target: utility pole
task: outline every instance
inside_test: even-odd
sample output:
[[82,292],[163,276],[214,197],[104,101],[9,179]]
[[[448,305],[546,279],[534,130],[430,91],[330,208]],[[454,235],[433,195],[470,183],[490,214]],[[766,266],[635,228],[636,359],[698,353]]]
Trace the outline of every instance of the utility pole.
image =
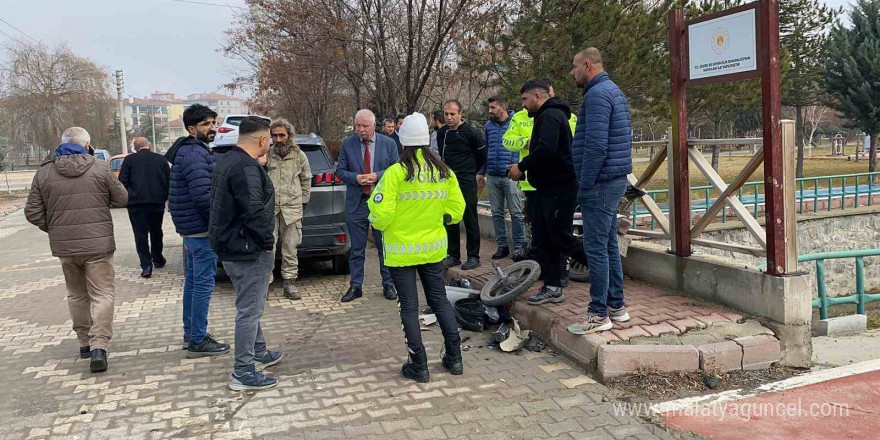
[[119,124],[121,144],[121,154],[126,154],[127,150],[127,144],[124,115],[123,90],[123,73],[121,69],[115,71],[115,73],[118,101]]
[[156,139],[155,124],[155,114],[153,110],[151,104],[151,112],[150,114],[151,118],[152,138],[152,142],[151,142],[154,146],[154,152],[157,147],[158,144]]

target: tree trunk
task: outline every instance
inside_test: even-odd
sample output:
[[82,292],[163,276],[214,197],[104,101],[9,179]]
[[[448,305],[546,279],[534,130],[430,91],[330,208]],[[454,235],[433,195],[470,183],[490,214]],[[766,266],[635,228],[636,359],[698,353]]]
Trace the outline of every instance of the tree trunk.
[[877,171],[877,156],[878,142],[880,142],[880,134],[873,134],[871,137],[871,143],[869,151],[869,172],[873,172]]
[[[721,149],[721,145],[713,145],[712,150],[711,165],[713,169],[717,171],[719,168],[720,157]],[[720,128],[721,123],[720,118],[714,121],[714,136],[717,140],[720,136],[721,126]]]
[[795,106],[796,118],[796,138],[797,148],[796,171],[796,178],[803,178],[804,158],[804,119],[802,115],[802,107],[798,105],[799,106]]

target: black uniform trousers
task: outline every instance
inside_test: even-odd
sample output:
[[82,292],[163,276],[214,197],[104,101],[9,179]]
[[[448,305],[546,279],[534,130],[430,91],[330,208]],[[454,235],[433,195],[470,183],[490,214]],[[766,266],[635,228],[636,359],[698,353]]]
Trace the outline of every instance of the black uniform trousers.
[[453,308],[447,299],[444,274],[444,267],[442,261],[436,263],[399,267],[389,267],[398,296],[399,310],[407,345],[411,352],[420,352],[423,348],[420,326],[418,315],[418,292],[416,282],[416,274],[420,279],[427,302],[436,316],[445,340],[451,345],[459,343],[458,323],[455,318]]
[[128,207],[128,212],[134,235],[136,247],[140,262],[141,268],[151,267],[154,263],[164,265],[165,259],[162,254],[163,248],[163,235],[162,228],[165,206],[164,204],[137,204]]
[[[460,189],[463,195],[465,202],[465,210],[463,216],[463,221],[465,228],[467,257],[480,259],[480,235],[479,222],[477,214],[477,189],[476,176],[473,174],[465,174],[457,176]],[[460,238],[460,224],[446,225],[448,241],[448,249],[447,254],[457,259],[461,259]]]
[[572,235],[573,225],[573,218],[576,206],[576,191],[561,191],[546,193],[535,191],[532,199],[534,207],[530,209],[532,216],[533,246],[537,247],[537,260],[541,267],[542,277],[546,286],[560,287],[562,272],[565,268],[565,255],[582,264],[586,264],[586,256],[582,241]]

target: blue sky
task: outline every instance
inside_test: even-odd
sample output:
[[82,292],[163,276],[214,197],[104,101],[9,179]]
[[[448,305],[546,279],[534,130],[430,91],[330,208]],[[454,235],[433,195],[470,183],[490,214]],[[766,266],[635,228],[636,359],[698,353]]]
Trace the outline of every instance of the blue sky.
[[[218,90],[221,84],[229,82],[237,64],[216,51],[221,47],[224,31],[231,27],[238,10],[233,8],[165,0],[0,0],[0,17],[25,34],[50,46],[66,42],[76,54],[87,57],[109,71],[123,68],[126,88],[125,96],[143,97],[156,90],[175,92],[179,96],[192,93]],[[28,42],[33,41],[5,23],[0,22],[0,44],[9,45],[13,38]],[[244,5],[244,0],[191,0],[238,6]]]

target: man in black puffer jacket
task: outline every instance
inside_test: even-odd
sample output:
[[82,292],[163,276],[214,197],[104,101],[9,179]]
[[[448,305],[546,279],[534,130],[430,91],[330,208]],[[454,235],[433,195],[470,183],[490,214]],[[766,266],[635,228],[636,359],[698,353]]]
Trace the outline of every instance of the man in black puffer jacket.
[[260,323],[274,266],[275,191],[270,178],[258,159],[266,155],[269,148],[270,134],[269,121],[258,117],[245,117],[239,126],[238,144],[218,160],[212,177],[209,234],[211,245],[223,263],[236,291],[235,360],[229,388],[237,391],[260,390],[277,386],[276,379],[264,376],[261,372],[266,367],[277,364],[282,358],[282,353],[267,350]]
[[510,176],[513,180],[521,180],[524,172],[528,171],[528,182],[536,188],[534,217],[533,222],[533,239],[538,250],[538,259],[545,284],[537,294],[527,299],[529,304],[560,303],[563,299],[561,280],[562,272],[561,255],[568,255],[581,264],[586,264],[586,256],[581,242],[570,233],[576,204],[577,180],[573,168],[571,150],[572,135],[569,123],[571,113],[569,105],[555,97],[550,98],[550,84],[545,80],[530,80],[521,89],[523,105],[534,119],[534,125],[530,142],[530,154],[511,167]]

